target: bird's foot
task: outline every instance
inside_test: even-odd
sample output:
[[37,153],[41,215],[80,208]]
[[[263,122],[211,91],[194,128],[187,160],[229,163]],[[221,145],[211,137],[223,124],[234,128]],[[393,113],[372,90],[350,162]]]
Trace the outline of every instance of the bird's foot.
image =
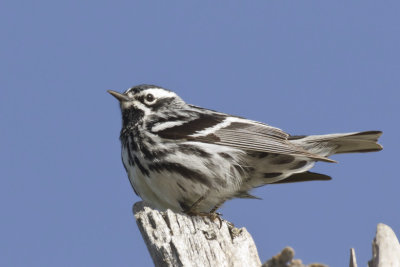
[[190,216],[196,216],[205,217],[209,219],[209,220],[213,222],[217,219],[219,222],[219,229],[221,229],[222,225],[222,217],[221,219],[222,214],[221,213],[213,212],[202,212],[192,211],[188,210],[190,211],[185,211],[186,214]]

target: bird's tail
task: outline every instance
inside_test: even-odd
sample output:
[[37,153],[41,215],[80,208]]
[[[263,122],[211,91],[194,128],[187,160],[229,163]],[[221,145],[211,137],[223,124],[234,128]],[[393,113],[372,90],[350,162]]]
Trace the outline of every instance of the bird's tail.
[[291,142],[302,147],[312,153],[326,157],[334,154],[345,153],[370,152],[373,152],[382,150],[382,146],[379,144],[377,142],[382,133],[381,131],[366,131],[364,132],[358,132],[339,134],[316,135],[306,136],[291,136],[289,139]]

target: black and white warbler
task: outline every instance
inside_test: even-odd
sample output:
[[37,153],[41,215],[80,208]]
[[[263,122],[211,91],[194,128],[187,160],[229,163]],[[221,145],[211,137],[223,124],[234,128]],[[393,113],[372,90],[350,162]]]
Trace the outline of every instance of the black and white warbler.
[[343,153],[379,151],[383,148],[376,142],[382,132],[374,131],[305,136],[292,136],[279,129],[266,124],[210,110],[187,104],[173,92],[154,85],[138,85],[127,90],[123,94],[109,90],[108,92],[119,100],[122,113],[122,129],[120,135],[122,146],[122,160],[134,191],[146,202],[161,210],[169,209],[186,212],[190,214],[213,213],[227,200],[234,198],[256,198],[248,192],[254,188],[267,184],[322,180],[331,180],[329,176],[308,171],[316,161],[335,162],[327,157],[333,154]]

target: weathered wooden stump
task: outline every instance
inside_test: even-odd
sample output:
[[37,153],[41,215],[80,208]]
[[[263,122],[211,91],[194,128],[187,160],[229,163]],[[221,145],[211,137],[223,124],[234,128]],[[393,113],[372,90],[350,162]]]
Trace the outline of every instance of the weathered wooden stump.
[[[299,260],[294,258],[294,250],[289,247],[284,248],[281,252],[263,264],[260,261],[255,243],[245,228],[235,228],[232,223],[225,220],[220,220],[211,221],[208,217],[190,216],[169,210],[161,212],[150,207],[143,202],[139,202],[134,205],[133,210],[138,226],[152,258],[155,266],[187,266],[212,267],[216,266],[261,267],[307,267]],[[373,242],[373,259],[368,263],[369,267],[400,267],[400,246],[395,234],[389,226],[382,224],[378,224],[376,236]],[[350,267],[357,267],[355,251],[350,249]],[[322,267],[327,265],[316,263],[306,265],[310,267]]]

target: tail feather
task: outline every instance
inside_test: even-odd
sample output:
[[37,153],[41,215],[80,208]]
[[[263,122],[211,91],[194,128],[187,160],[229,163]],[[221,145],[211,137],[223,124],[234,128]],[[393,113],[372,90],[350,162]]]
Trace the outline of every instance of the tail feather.
[[290,183],[298,182],[313,181],[327,181],[332,179],[330,176],[313,172],[307,171],[308,172],[296,173],[284,179],[273,183],[273,184]]
[[367,131],[365,132],[361,132],[339,138],[337,140],[339,146],[335,153],[337,154],[342,153],[370,152],[381,151],[384,148],[378,143],[378,138],[382,135],[382,131]]
[[290,183],[310,181],[326,181],[331,180],[331,176],[307,171],[313,167],[315,161],[322,160],[326,157],[334,154],[343,153],[370,152],[382,150],[382,146],[377,143],[379,138],[383,133],[380,131],[366,131],[364,132],[342,133],[336,134],[301,136],[291,136],[287,139],[294,144],[306,150],[310,153],[320,156],[322,158],[298,158],[290,162],[286,162],[282,159],[278,160],[279,156],[272,158],[261,158],[256,157],[256,162],[254,166],[257,171],[249,180],[242,184],[241,190],[236,197],[247,198],[255,198],[247,192],[252,189],[267,184],[275,184]]
[[307,150],[313,153],[324,156],[329,156],[333,154],[348,153],[373,152],[382,150],[382,146],[377,143],[379,138],[383,133],[380,131],[367,131],[363,132],[357,132],[341,134],[314,135],[308,136],[294,136],[288,139],[297,144],[301,146]]

